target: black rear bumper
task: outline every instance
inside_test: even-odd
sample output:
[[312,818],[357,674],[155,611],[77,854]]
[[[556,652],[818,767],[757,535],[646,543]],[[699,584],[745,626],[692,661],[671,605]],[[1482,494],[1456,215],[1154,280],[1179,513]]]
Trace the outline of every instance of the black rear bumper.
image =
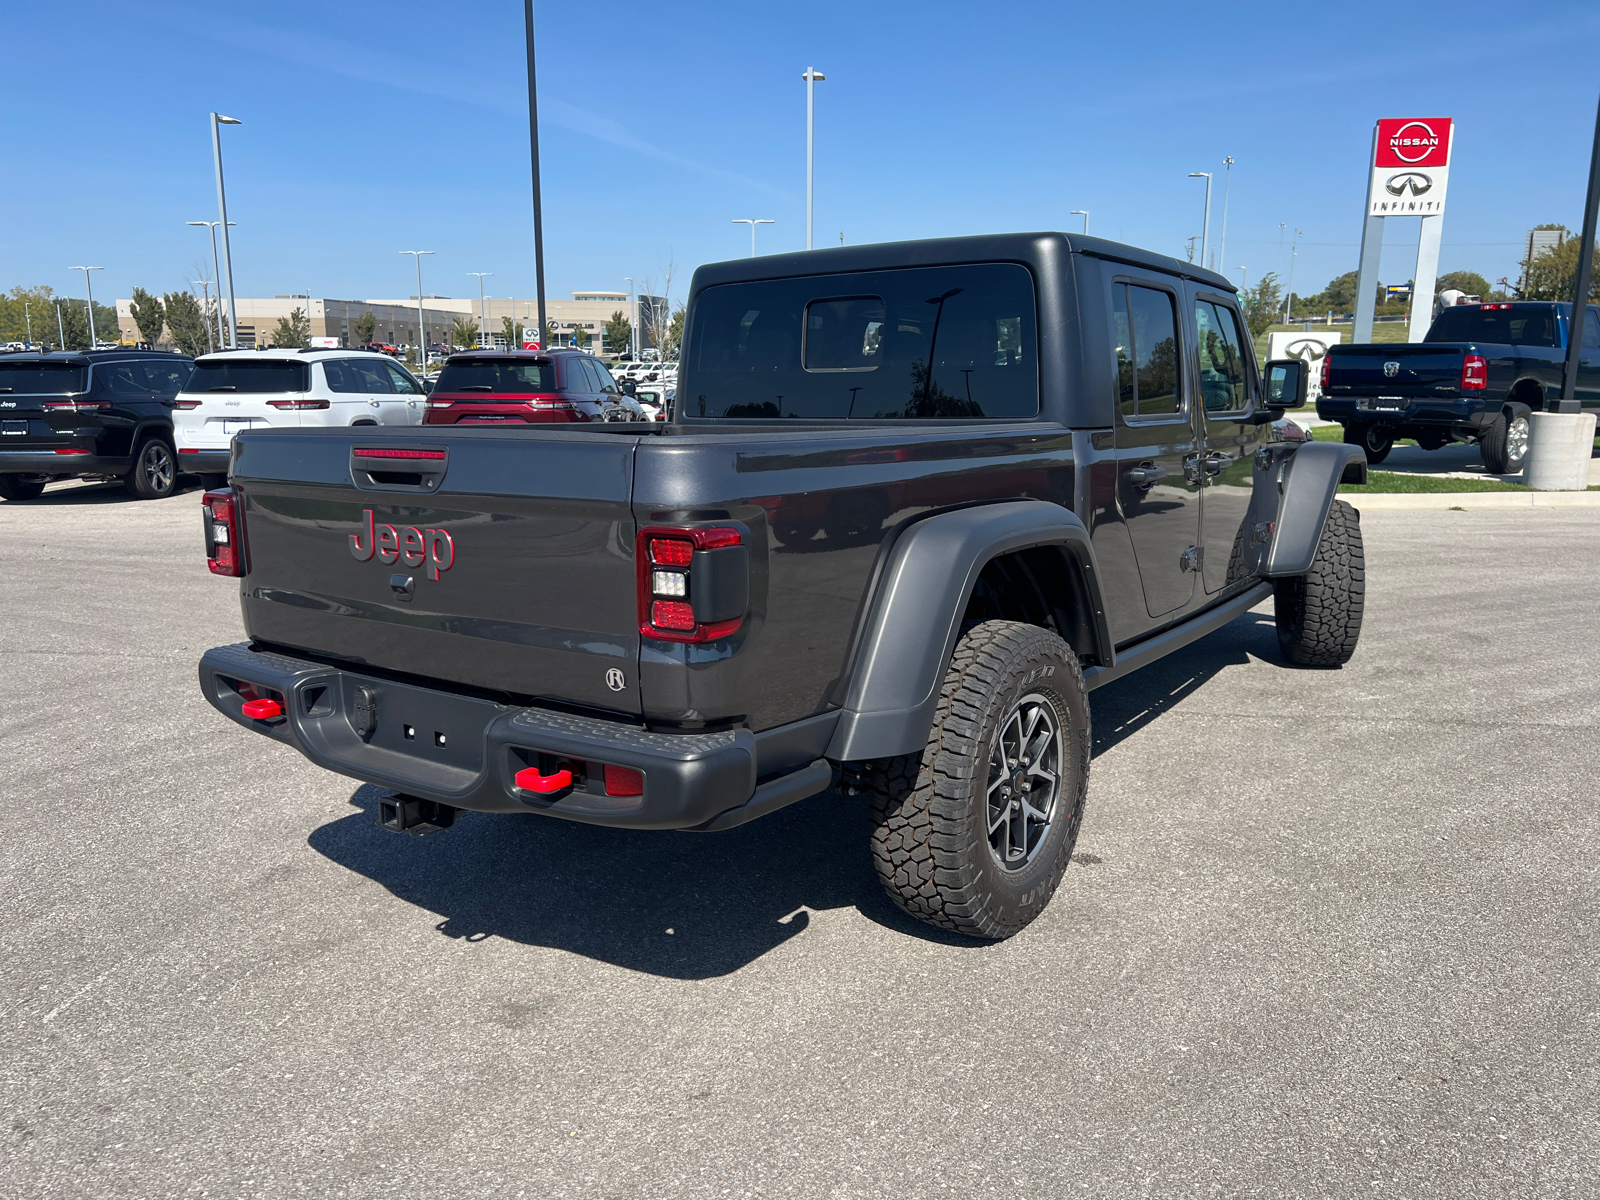
[[193,474],[228,474],[231,466],[231,449],[209,450],[203,449],[199,450],[178,448],[178,466],[181,471]]
[[63,476],[102,475],[120,476],[131,470],[132,460],[127,456],[103,456],[95,454],[58,454],[51,450],[13,450],[0,447],[0,473]]
[[[758,785],[758,739],[746,729],[700,734],[660,734],[630,724],[507,704],[363,674],[242,644],[207,650],[199,665],[200,688],[215,708],[238,723],[290,745],[321,767],[393,790],[459,808],[490,812],[535,812],[595,824],[635,829],[727,829],[825,789],[832,783],[832,767],[820,759]],[[516,773],[532,766],[545,775],[569,769],[575,782],[558,794],[542,795],[516,786]],[[644,779],[641,796],[611,796],[606,793],[606,765],[638,771]],[[251,719],[242,711],[247,699],[275,699],[284,714],[268,720]]]

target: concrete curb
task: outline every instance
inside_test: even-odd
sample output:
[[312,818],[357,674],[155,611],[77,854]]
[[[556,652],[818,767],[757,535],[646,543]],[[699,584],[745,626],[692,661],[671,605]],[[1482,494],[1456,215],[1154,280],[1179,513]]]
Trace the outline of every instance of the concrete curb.
[[1540,508],[1600,508],[1600,492],[1475,492],[1453,493],[1349,493],[1340,491],[1339,497],[1361,511],[1409,510]]

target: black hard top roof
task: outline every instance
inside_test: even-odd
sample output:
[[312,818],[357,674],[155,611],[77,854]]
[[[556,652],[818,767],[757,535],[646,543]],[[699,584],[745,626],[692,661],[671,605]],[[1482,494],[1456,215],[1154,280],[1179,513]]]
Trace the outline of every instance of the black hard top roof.
[[9,361],[36,361],[82,365],[110,359],[145,358],[194,360],[188,356],[168,351],[141,350],[131,348],[115,350],[74,351],[24,351],[10,352],[3,356]]
[[1221,275],[1194,264],[1109,240],[1052,232],[978,235],[837,247],[725,261],[702,266],[695,271],[695,287],[732,282],[922,266],[949,265],[973,262],[1013,261],[1030,264],[1059,260],[1062,251],[1086,254],[1174,274],[1224,291],[1237,292],[1237,286]]

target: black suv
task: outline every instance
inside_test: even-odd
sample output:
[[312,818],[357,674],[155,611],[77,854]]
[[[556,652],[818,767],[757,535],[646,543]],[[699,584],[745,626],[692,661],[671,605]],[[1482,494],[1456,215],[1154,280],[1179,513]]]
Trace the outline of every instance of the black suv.
[[121,478],[135,498],[156,498],[172,494],[178,474],[172,431],[172,409],[192,370],[192,359],[175,353],[131,350],[18,354],[0,356],[0,496],[12,501],[34,499],[51,480],[70,478]]

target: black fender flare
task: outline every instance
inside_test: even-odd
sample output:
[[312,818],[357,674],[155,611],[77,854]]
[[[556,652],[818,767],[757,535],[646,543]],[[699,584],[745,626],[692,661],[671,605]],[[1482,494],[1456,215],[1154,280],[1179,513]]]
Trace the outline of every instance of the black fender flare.
[[1276,480],[1278,494],[1277,515],[1270,543],[1258,574],[1266,578],[1289,577],[1305,574],[1310,568],[1340,481],[1365,482],[1367,462],[1361,447],[1341,442],[1307,442],[1280,463]]
[[129,455],[136,453],[140,444],[150,436],[158,436],[170,446],[175,445],[175,437],[172,422],[168,420],[147,418],[138,422],[131,433]]
[[1109,634],[1096,560],[1086,527],[1073,511],[1049,501],[1024,500],[990,503],[936,514],[910,524],[889,550],[858,641],[841,716],[825,757],[837,761],[871,759],[922,751],[966,607],[983,568],[997,556],[1032,547],[1056,545],[1063,549],[1080,575],[1091,604],[1097,656],[1102,664],[1114,663],[1115,650]]

